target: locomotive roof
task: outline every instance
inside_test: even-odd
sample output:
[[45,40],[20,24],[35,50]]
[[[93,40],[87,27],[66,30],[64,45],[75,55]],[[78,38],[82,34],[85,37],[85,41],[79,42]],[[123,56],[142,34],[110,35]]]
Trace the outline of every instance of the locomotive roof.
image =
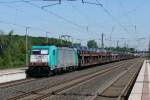
[[33,44],[32,49],[41,49],[39,48],[43,49],[54,48],[55,48],[57,47],[53,45],[47,46],[49,45],[42,46],[44,45],[34,45]]

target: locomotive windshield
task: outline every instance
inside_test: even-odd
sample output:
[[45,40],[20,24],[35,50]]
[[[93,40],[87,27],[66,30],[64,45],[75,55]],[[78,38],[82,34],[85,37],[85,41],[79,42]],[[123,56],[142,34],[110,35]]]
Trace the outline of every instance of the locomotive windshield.
[[48,55],[48,50],[44,49],[45,50],[32,50],[32,55]]

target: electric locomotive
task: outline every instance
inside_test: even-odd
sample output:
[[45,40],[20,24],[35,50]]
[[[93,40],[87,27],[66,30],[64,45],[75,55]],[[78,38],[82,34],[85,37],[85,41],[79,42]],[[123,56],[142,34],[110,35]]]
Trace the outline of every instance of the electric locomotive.
[[72,70],[76,68],[78,65],[78,58],[77,49],[75,48],[60,47],[52,46],[32,46],[31,54],[30,56],[29,67],[26,71],[26,75],[29,76],[42,76],[44,75],[49,76],[62,71]]

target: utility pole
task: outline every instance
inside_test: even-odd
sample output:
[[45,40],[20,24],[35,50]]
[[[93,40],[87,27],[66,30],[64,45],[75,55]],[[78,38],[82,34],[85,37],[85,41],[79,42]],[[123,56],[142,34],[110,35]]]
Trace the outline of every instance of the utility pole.
[[126,40],[124,43],[124,47],[126,48]]
[[73,42],[74,38],[72,37],[71,37],[71,42],[73,47],[74,40]]
[[137,34],[137,28],[135,24],[134,28],[135,30],[135,34]]
[[61,44],[62,46],[62,36],[60,34],[60,38]]
[[102,32],[102,38],[101,36],[102,40],[101,43],[101,47],[104,48],[104,34]]
[[46,42],[48,46],[48,33],[50,32],[46,32]]
[[99,48],[101,48],[101,39],[99,39],[99,43],[98,44]]
[[109,43],[108,48],[109,46],[109,51],[111,51],[111,46],[112,48],[111,44],[112,40],[111,34],[110,37],[108,39]]
[[26,27],[26,67],[28,67],[28,31],[29,27]]
[[117,46],[115,47],[119,47],[119,40],[117,40]]
[[149,38],[149,53],[148,57],[150,60],[150,35]]
[[48,32],[46,32],[46,42],[48,46]]
[[111,38],[112,38],[110,34],[109,45],[110,49],[111,48],[111,44],[112,40]]
[[76,39],[76,43],[81,45],[81,39]]

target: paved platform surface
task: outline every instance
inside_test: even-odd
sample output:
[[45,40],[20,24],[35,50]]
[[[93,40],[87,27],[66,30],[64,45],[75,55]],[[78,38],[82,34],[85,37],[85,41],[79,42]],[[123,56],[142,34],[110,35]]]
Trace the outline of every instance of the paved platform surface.
[[145,60],[138,76],[134,86],[132,90],[128,100],[150,100],[150,61],[146,60]]
[[0,70],[0,83],[3,83],[17,80],[24,79],[26,78],[25,71],[25,69],[28,69],[24,67],[25,68],[18,68],[12,69]]

